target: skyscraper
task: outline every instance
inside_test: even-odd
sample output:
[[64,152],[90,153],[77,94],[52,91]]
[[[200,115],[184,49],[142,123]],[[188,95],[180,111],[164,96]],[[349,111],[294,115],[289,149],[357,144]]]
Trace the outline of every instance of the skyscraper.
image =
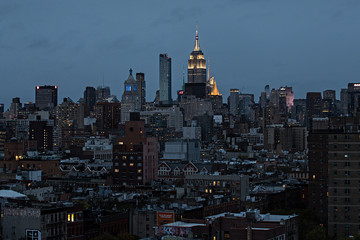
[[57,86],[50,86],[44,85],[46,86],[36,86],[35,90],[36,98],[35,103],[37,108],[39,108],[39,110],[50,110],[57,106],[58,90]]
[[188,83],[206,83],[206,60],[204,59],[204,55],[202,51],[200,49],[199,42],[198,31],[196,28],[195,45],[195,46],[193,50],[190,55],[190,57],[188,61]]
[[110,97],[110,87],[106,86],[100,87],[102,86],[98,86],[96,92],[96,102],[101,102],[105,100],[105,99]]
[[159,67],[159,77],[160,97],[160,102],[164,102],[168,103],[172,100],[171,93],[171,58],[166,55],[168,54],[160,54],[159,61],[160,62]]
[[92,111],[94,110],[94,106],[96,102],[96,89],[93,87],[87,86],[84,92],[84,100],[88,107],[90,111]]
[[141,110],[143,110],[145,106],[146,102],[146,86],[145,77],[144,73],[136,73],[136,81],[138,85],[138,90],[137,88],[138,93],[141,103]]

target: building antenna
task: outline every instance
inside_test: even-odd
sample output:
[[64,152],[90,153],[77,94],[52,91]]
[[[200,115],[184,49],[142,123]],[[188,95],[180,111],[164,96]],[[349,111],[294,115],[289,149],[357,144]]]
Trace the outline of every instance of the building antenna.
[[103,73],[103,89],[104,87],[104,71]]
[[185,92],[185,69],[186,69],[184,64],[183,67],[183,89]]

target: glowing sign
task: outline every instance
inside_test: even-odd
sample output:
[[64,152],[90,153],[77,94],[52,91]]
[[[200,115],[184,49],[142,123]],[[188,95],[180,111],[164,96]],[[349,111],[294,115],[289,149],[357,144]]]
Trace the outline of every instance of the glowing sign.
[[360,87],[360,83],[356,83],[358,84],[354,84],[354,87]]
[[181,91],[180,90],[178,94],[180,95],[183,95],[184,93],[184,91],[182,90]]
[[159,226],[164,224],[173,223],[175,218],[174,212],[157,212],[157,222]]

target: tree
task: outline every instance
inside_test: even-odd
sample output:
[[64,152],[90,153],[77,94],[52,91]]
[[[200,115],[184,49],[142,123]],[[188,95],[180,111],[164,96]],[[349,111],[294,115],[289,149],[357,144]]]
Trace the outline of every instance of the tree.
[[328,238],[326,233],[323,227],[318,226],[313,229],[313,230],[306,234],[306,240],[327,240],[331,238]]

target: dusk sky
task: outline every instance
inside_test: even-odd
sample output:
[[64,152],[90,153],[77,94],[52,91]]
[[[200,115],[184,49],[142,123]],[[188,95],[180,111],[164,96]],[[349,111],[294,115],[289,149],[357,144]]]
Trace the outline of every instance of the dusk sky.
[[194,45],[195,28],[198,24],[200,47],[210,64],[210,73],[215,76],[219,91],[223,94],[225,102],[231,88],[238,88],[242,93],[255,93],[256,101],[267,83],[272,89],[287,85],[293,87],[295,98],[305,98],[306,92],[335,89],[339,96],[340,88],[345,88],[348,82],[360,82],[360,0],[233,0],[211,1],[202,0],[184,1],[136,0],[130,1],[108,0],[104,1],[96,0],[33,0],[29,1],[3,0],[0,3],[0,70],[1,88],[0,103],[5,103],[7,109],[13,97],[20,97],[23,103],[28,101],[35,102],[35,85],[59,85],[59,104],[63,97],[69,97],[76,101],[81,97],[86,86],[95,86],[102,85],[104,75],[105,85],[110,86],[112,94],[120,100],[123,92],[123,84],[129,74],[129,68],[133,68],[134,72],[144,72],[147,85],[147,101],[152,101],[159,86],[159,53],[167,53],[172,59],[172,89],[173,97],[182,84],[182,73]]

